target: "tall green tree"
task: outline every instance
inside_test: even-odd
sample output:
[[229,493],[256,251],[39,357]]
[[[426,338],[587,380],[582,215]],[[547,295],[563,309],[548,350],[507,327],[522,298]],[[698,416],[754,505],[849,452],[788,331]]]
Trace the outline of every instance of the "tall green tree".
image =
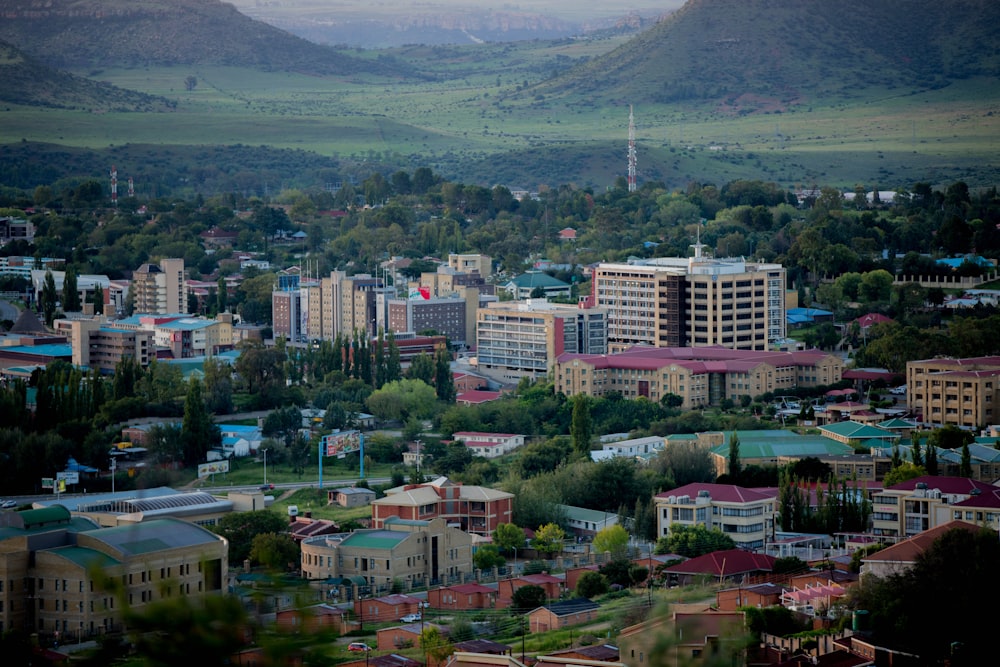
[[58,299],[58,292],[56,286],[54,277],[51,270],[47,270],[44,278],[43,287],[39,299],[44,319],[46,325],[51,326],[55,315]]
[[64,273],[64,277],[62,295],[62,306],[64,312],[77,312],[81,310],[81,301],[78,290],[78,283],[76,269],[70,266]]
[[728,471],[731,483],[738,484],[742,467],[740,456],[740,441],[738,436],[734,430],[729,438]]
[[506,553],[511,553],[516,549],[522,549],[525,545],[526,538],[524,530],[520,527],[511,523],[500,523],[494,530],[492,536],[493,542]]
[[961,450],[961,456],[959,476],[964,477],[972,477],[971,456],[968,443],[963,443]]
[[450,355],[447,349],[441,348],[435,353],[435,373],[434,384],[437,396],[439,400],[445,403],[454,403],[456,394],[453,374],[451,368],[451,362]]
[[209,449],[221,445],[221,433],[219,428],[212,420],[207,410],[202,394],[202,386],[200,380],[192,379],[189,384],[184,406],[184,414],[181,433],[184,446],[184,462],[186,466],[194,466],[204,461]]
[[591,413],[591,403],[589,397],[584,394],[578,394],[572,398],[573,405],[570,431],[573,447],[579,454],[589,455],[593,433],[593,423]]

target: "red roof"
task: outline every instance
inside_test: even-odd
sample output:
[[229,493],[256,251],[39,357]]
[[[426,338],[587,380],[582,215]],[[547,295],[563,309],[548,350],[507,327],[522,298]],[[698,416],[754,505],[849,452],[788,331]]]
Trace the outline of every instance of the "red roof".
[[880,562],[913,562],[922,553],[928,550],[940,536],[954,529],[960,529],[975,533],[983,529],[973,524],[956,520],[941,525],[918,534],[910,538],[872,554],[862,559],[863,561]]
[[657,494],[656,498],[666,498],[670,496],[689,496],[693,499],[698,497],[700,491],[707,491],[712,500],[721,502],[740,503],[749,503],[763,501],[775,498],[778,493],[777,489],[766,488],[762,489],[750,489],[734,485],[707,483],[692,483],[675,489]]
[[665,569],[665,571],[681,574],[706,574],[721,577],[751,572],[761,571],[770,572],[773,568],[775,558],[765,554],[759,554],[739,549],[718,551],[703,555],[675,565]]
[[935,476],[925,475],[900,483],[888,488],[893,491],[906,490],[915,490],[917,484],[921,483],[925,484],[928,490],[936,489],[946,494],[955,494],[970,495],[974,489],[979,489],[980,493],[994,492],[997,488],[989,484],[964,477]]
[[866,328],[876,324],[894,322],[893,319],[878,313],[869,313],[864,315],[863,315],[855,320],[862,328]]
[[470,404],[479,404],[492,401],[497,400],[503,396],[501,392],[482,390],[468,390],[470,391],[461,392],[456,395],[456,402]]
[[446,587],[450,590],[460,594],[473,594],[480,593],[495,594],[496,590],[477,583],[470,583],[466,584],[462,584]]
[[829,355],[819,350],[808,350],[789,352],[738,350],[717,346],[695,347],[673,347],[657,348],[646,346],[635,346],[622,352],[607,355],[564,353],[557,358],[562,363],[578,359],[599,369],[614,368],[644,370],[654,370],[669,366],[677,366],[689,370],[692,374],[746,372],[762,364],[769,364],[773,366],[811,366]]
[[1000,489],[994,488],[992,490],[973,495],[966,499],[955,503],[951,507],[961,507],[974,508],[993,509],[1000,508]]

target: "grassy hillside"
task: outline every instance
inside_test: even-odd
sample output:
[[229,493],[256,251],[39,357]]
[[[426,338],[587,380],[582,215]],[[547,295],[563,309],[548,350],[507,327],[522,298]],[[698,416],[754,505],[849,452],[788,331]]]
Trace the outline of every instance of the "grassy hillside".
[[0,92],[0,101],[22,105],[107,112],[165,111],[173,108],[174,104],[162,97],[127,90],[102,82],[95,81],[51,68],[26,55],[14,46],[0,41]]
[[779,110],[835,95],[850,100],[858,89],[876,88],[888,91],[917,90],[943,86],[952,81],[973,76],[996,76],[1000,71],[1000,4],[989,0],[838,0],[690,0],[682,9],[614,51],[538,86],[530,91],[601,102],[664,103],[687,100],[709,100],[736,112],[747,106]]
[[317,45],[239,13],[232,5],[216,0],[48,0],[43,6],[31,0],[0,0],[0,37],[52,66],[88,70],[93,68],[188,64],[241,66],[265,70],[296,71],[322,75],[383,75],[396,77],[413,74],[408,68],[389,59],[362,60],[328,47]]

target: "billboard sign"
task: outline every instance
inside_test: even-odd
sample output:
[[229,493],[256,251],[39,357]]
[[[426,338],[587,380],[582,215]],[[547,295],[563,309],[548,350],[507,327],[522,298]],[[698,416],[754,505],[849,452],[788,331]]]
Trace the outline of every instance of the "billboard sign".
[[344,458],[346,454],[359,451],[361,447],[363,436],[359,431],[355,430],[336,432],[323,436],[321,440],[321,451],[326,456],[335,456],[339,458]]
[[74,471],[75,472],[58,472],[55,479],[64,481],[68,485],[72,485],[79,484],[79,473]]
[[41,483],[41,487],[44,489],[54,489],[54,478],[48,477],[50,478],[42,478]]
[[203,478],[218,473],[227,473],[230,471],[229,460],[227,459],[200,464],[198,465],[198,477]]

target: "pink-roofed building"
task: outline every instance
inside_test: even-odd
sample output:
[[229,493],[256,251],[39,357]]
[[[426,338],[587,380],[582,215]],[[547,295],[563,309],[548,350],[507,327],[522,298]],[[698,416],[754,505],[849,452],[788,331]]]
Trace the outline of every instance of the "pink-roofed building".
[[891,323],[895,320],[884,315],[877,313],[868,313],[859,317],[855,320],[863,332],[864,331],[877,324]]
[[500,399],[504,392],[484,390],[471,390],[456,393],[456,403],[467,406],[474,405],[478,405]]
[[637,346],[614,354],[563,354],[557,357],[553,372],[555,390],[568,395],[584,394],[597,397],[616,391],[626,398],[644,397],[657,402],[668,394],[679,396],[685,409],[714,405],[726,398],[735,400],[744,395],[755,396],[761,393],[830,384],[840,381],[843,371],[843,361],[838,357],[819,350],[805,350],[788,352],[737,350],[721,347],[660,347]]
[[909,408],[918,415],[918,420],[936,426],[951,424],[961,428],[974,429],[997,422],[1000,415],[997,411],[1000,403],[1000,356],[969,358],[938,358],[907,362],[907,395]]
[[464,444],[474,455],[489,459],[496,458],[506,454],[523,445],[525,441],[525,436],[520,434],[493,433],[479,432],[467,432],[463,431],[453,433],[453,439]]
[[560,241],[572,241],[577,239],[577,231],[573,228],[567,227],[562,229],[557,232],[557,236]]
[[499,580],[497,590],[498,597],[496,603],[497,608],[506,608],[511,605],[514,592],[524,586],[533,585],[538,586],[544,590],[547,598],[551,600],[557,600],[565,587],[565,580],[546,573],[523,575],[519,577]]
[[686,585],[707,577],[717,580],[741,580],[748,575],[760,575],[770,573],[773,569],[776,558],[765,554],[760,554],[738,549],[713,552],[696,557],[664,569],[664,572],[671,584]]
[[752,550],[762,548],[768,536],[772,534],[774,523],[778,508],[777,489],[750,489],[733,485],[705,483],[692,483],[654,496],[659,536],[669,536],[673,526],[703,526],[710,530],[718,530],[731,537],[740,549]]
[[420,611],[422,603],[420,599],[404,594],[393,594],[376,598],[358,599],[354,600],[354,612],[357,617],[365,620],[375,622],[394,621],[406,616]]
[[975,492],[966,499],[948,506],[937,507],[937,518],[939,525],[951,520],[960,520],[980,526],[986,526],[995,532],[1000,532],[1000,488],[995,487],[990,490]]
[[993,493],[997,488],[987,483],[964,477],[938,476],[925,475],[900,483],[874,494],[872,499],[873,531],[875,535],[897,539],[914,536],[936,527],[941,522],[953,519],[951,508],[974,497]]

